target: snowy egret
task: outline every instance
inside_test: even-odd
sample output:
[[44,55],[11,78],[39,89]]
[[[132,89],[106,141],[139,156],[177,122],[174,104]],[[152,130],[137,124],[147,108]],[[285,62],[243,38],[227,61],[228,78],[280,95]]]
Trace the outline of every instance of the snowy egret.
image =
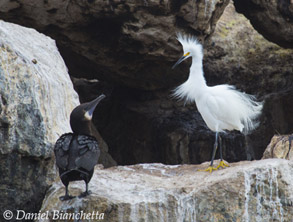
[[237,130],[245,134],[247,134],[258,126],[257,118],[261,113],[262,107],[262,103],[256,101],[255,96],[237,91],[234,86],[223,84],[225,85],[208,86],[204,77],[202,60],[203,62],[203,57],[202,46],[195,37],[178,34],[177,39],[181,44],[183,48],[184,54],[174,65],[172,69],[174,68],[183,61],[190,57],[192,58],[192,63],[187,81],[174,89],[174,96],[180,99],[186,98],[185,99],[190,102],[195,102],[198,110],[209,129],[215,132],[215,140],[210,167],[204,170],[211,172],[219,168],[228,166],[224,161],[222,155],[222,148],[220,143],[220,156],[221,160],[219,164],[216,168],[213,167],[213,163],[218,146],[219,134],[221,132]]

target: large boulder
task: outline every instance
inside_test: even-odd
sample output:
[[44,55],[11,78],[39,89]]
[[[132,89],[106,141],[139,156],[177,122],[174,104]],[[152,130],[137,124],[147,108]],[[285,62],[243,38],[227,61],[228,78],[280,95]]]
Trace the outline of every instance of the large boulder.
[[269,1],[261,0],[234,0],[235,5],[237,11],[244,14],[250,21],[254,28],[266,38],[271,41],[276,43],[283,47],[289,48],[293,48],[293,2],[288,0],[275,0]]
[[[131,166],[117,167],[105,169],[97,169],[89,185],[92,194],[84,199],[77,198],[67,201],[60,201],[58,197],[64,194],[64,187],[60,182],[56,183],[49,189],[40,212],[44,214],[44,219],[38,221],[63,221],[67,218],[74,217],[77,221],[83,214],[82,221],[103,221],[115,222],[138,221],[168,221],[172,222],[183,221],[189,222],[200,221],[249,221],[253,222],[278,221],[291,221],[293,214],[292,210],[293,198],[293,165],[292,161],[276,159],[269,159],[259,161],[234,163],[228,168],[210,173],[196,171],[207,167],[209,163],[198,165],[182,165],[142,164]],[[73,182],[69,189],[72,195],[77,195],[84,190],[84,182]]]
[[55,162],[52,155],[54,143],[61,134],[65,132],[71,131],[68,119],[71,111],[79,103],[77,93],[73,90],[73,86],[62,58],[59,53],[54,40],[32,29],[25,28],[20,26],[0,21],[0,139],[1,143],[0,148],[0,173],[1,177],[0,188],[1,192],[0,199],[0,208],[2,213],[5,209],[13,210],[21,209],[33,212],[39,209],[41,203],[47,189],[55,178],[56,174]]
[[102,80],[129,87],[150,90],[172,86],[186,77],[181,71],[172,72],[170,68],[172,64],[182,53],[180,46],[176,39],[176,32],[183,31],[194,34],[203,39],[212,33],[217,21],[230,0],[200,1],[193,2],[193,0],[181,1],[169,0],[165,1],[153,0],[137,1],[133,0],[127,1],[73,1],[67,0],[63,1],[55,0],[44,1],[32,0],[21,0],[16,2],[8,0],[2,0],[0,4],[0,18],[5,20],[34,28],[57,40],[58,46],[71,74],[76,77],[96,78]]
[[293,151],[292,146],[293,146],[292,142],[293,138],[293,135],[275,135],[271,140],[270,144],[267,147],[263,155],[263,158],[261,159],[275,158],[291,160],[293,160]]
[[[56,177],[56,170],[53,149],[55,143],[59,136],[70,131],[69,118],[71,112],[79,103],[77,94],[74,90],[67,71],[64,61],[59,53],[54,40],[32,29],[25,28],[17,25],[0,21],[0,142],[0,173],[1,177],[0,188],[0,207],[1,217],[3,211],[21,209],[31,213],[38,210],[46,191]],[[106,167],[116,165],[107,152],[107,145],[99,136],[98,132],[96,132],[102,150],[101,161]]]

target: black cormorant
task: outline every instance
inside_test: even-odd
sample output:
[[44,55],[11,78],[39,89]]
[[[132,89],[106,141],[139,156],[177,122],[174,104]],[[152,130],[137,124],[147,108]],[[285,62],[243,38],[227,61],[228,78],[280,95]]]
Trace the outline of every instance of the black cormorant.
[[59,174],[62,182],[66,188],[65,196],[61,196],[59,200],[66,200],[74,198],[68,194],[68,186],[70,181],[84,180],[86,184],[86,191],[81,194],[80,197],[84,197],[89,194],[88,185],[89,181],[90,181],[94,171],[94,167],[97,163],[100,155],[100,150],[96,138],[92,136],[91,127],[91,120],[95,109],[97,105],[106,95],[102,94],[94,100],[90,102],[82,104],[78,106],[71,112],[70,119],[70,123],[73,133],[67,133],[62,135],[57,141],[54,148],[54,151],[56,159],[56,164],[59,169]]

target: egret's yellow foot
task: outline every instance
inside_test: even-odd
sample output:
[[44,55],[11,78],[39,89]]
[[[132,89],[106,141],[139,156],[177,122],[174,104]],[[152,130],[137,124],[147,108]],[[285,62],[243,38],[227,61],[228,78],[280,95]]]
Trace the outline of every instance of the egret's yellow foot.
[[210,173],[214,170],[218,170],[218,168],[215,168],[211,166],[208,167],[208,168],[201,170],[197,170],[200,171],[205,171]]
[[222,159],[219,164],[216,168],[217,169],[221,168],[219,167],[226,168],[224,167],[229,167],[228,163],[227,165]]

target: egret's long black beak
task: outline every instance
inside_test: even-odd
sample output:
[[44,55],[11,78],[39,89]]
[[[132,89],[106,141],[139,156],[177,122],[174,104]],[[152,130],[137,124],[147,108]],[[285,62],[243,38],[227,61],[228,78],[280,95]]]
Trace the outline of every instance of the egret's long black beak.
[[173,69],[183,61],[186,59],[186,55],[182,56],[172,67],[172,69]]
[[92,116],[94,111],[96,107],[99,103],[100,101],[106,97],[103,93],[102,95],[101,95],[92,101],[88,103],[85,109],[87,113],[91,116]]

